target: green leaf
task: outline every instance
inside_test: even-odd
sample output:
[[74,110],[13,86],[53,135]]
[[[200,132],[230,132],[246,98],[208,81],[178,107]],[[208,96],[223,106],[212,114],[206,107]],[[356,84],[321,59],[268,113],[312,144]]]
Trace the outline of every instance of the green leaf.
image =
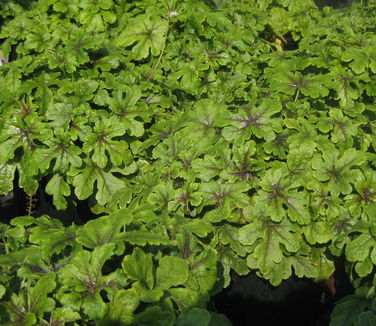
[[[217,182],[210,182],[208,183],[201,183],[200,191],[202,194],[203,201],[202,206],[215,205],[217,209],[223,207],[225,212],[227,210],[231,207],[229,206],[242,208],[248,206],[249,199],[245,192],[249,189],[249,185],[245,183],[241,182],[233,183],[225,183],[221,184]],[[220,218],[222,219],[226,218],[226,215]]]
[[0,265],[3,266],[9,266],[21,264],[25,262],[28,257],[39,257],[41,253],[40,254],[40,249],[35,247],[30,247],[26,248],[23,248],[17,251],[12,252],[5,255],[1,255],[0,258]]
[[375,324],[376,322],[376,313],[373,309],[373,311],[368,311],[362,312],[359,316],[359,324],[363,326],[371,326]]
[[136,247],[131,255],[127,255],[124,259],[122,265],[124,270],[131,279],[139,281],[149,289],[153,289],[155,284],[154,277],[154,270],[153,266],[152,255],[144,253],[141,248]]
[[80,320],[81,318],[80,314],[76,311],[74,311],[70,308],[64,307],[58,307],[60,308],[55,308],[53,311],[53,315],[51,319],[51,323],[59,323],[63,321],[64,322],[72,322]]
[[76,233],[75,235],[76,226],[73,225],[67,228],[65,228],[59,223],[60,221],[50,219],[46,216],[43,216],[35,220],[36,227],[32,228],[30,236],[29,241],[33,243],[38,243],[40,246],[39,250],[40,250],[46,255],[51,255],[55,253],[61,252],[65,247],[69,245],[74,247],[75,243]]
[[[93,162],[100,168],[105,168],[108,163],[107,152],[110,157],[113,165],[120,165],[123,163],[128,163],[131,155],[128,149],[128,144],[124,141],[113,140],[114,137],[122,136],[127,131],[118,123],[117,119],[108,119],[102,120],[96,122],[93,132],[89,134],[84,138],[85,142],[82,150],[87,153],[93,152],[92,157]],[[125,154],[129,153],[129,155]]]
[[188,312],[191,308],[205,308],[208,300],[209,296],[201,292],[186,288],[171,288],[167,291],[170,293],[171,299],[175,302],[178,307],[179,311],[184,313]]
[[231,277],[230,272],[231,270],[235,271],[239,275],[245,275],[249,273],[249,268],[246,261],[243,257],[240,257],[233,252],[228,246],[217,246],[218,256],[223,267],[223,275],[224,279],[223,288],[227,287],[231,281]]
[[170,240],[164,235],[152,232],[146,231],[140,231],[134,230],[136,231],[128,231],[123,233],[121,237],[122,240],[134,245],[144,246],[147,244],[155,245],[159,245],[163,244],[166,245],[170,244]]
[[[178,221],[179,225],[179,227],[200,237],[205,237],[212,231],[212,227],[211,223],[208,222],[203,220],[195,220],[191,221],[191,220],[184,219],[183,221]],[[180,224],[183,223],[185,224]]]
[[348,149],[340,158],[338,157],[339,153],[335,148],[331,151],[323,152],[322,159],[317,156],[312,160],[312,167],[315,171],[312,173],[316,179],[320,181],[328,181],[328,188],[334,196],[338,196],[340,193],[345,194],[349,194],[352,190],[352,185],[358,177],[359,173],[353,168],[362,164],[364,160],[364,157],[362,152],[352,149]]
[[231,326],[232,324],[228,318],[224,315],[211,312],[210,311],[211,317],[211,318],[210,322],[208,326]]
[[[91,252],[84,250],[77,252],[71,262],[65,266],[60,272],[61,279],[67,290],[69,289],[71,293],[64,293],[61,299],[62,302],[72,302],[69,304],[72,308],[78,305],[82,305],[83,310],[91,318],[97,318],[105,314],[106,306],[100,295],[100,290],[105,289],[111,292],[111,289],[122,287],[122,282],[116,278],[116,274],[103,275],[102,270],[105,263],[114,255],[115,244],[106,244],[96,248]],[[77,291],[81,294],[77,296]],[[73,303],[75,301],[78,303]]]
[[173,199],[174,190],[171,184],[169,183],[163,183],[156,185],[153,189],[153,190],[147,199],[149,203],[155,206],[155,208],[161,211],[166,210],[168,207],[169,202]]
[[107,103],[116,116],[116,119],[112,121],[112,125],[109,129],[116,130],[123,133],[128,131],[130,135],[138,137],[142,136],[145,132],[144,125],[145,122],[150,122],[151,118],[151,111],[141,99],[142,95],[142,91],[141,88],[133,86],[132,88],[123,86],[121,91],[119,90],[113,93],[111,97],[105,92],[99,97],[98,95],[97,99],[98,104],[102,105]]
[[16,166],[15,164],[1,163],[0,164],[0,194],[8,194],[13,188],[13,182]]
[[142,312],[136,315],[131,325],[137,326],[135,325],[156,326],[173,326],[175,318],[173,313],[169,311],[162,311],[161,307],[156,306],[152,306],[147,308]]
[[281,110],[281,105],[279,101],[274,99],[265,99],[258,105],[251,103],[234,114],[223,117],[221,121],[217,122],[222,126],[226,126],[222,131],[223,137],[228,141],[236,140],[242,143],[246,140],[249,140],[251,135],[255,135],[259,139],[271,140],[275,138],[275,131],[279,130],[279,120],[271,118],[273,115]]
[[287,216],[292,221],[301,224],[307,224],[310,220],[310,216],[307,209],[307,195],[302,191],[297,191],[298,184],[288,178],[288,172],[283,168],[278,169],[272,169],[268,171],[260,182],[261,189],[255,199],[255,201],[261,205],[265,205],[265,203],[272,220],[276,222],[280,222]]
[[258,220],[242,227],[239,231],[239,241],[245,245],[254,245],[254,251],[251,255],[247,256],[247,260],[249,268],[259,268],[262,274],[270,273],[276,266],[278,264],[282,262],[284,255],[284,250],[293,253],[297,252],[300,247],[300,239],[297,233],[297,226],[286,221],[278,224],[267,221]]
[[124,248],[123,238],[125,233],[121,231],[124,227],[132,222],[132,217],[128,209],[121,209],[114,212],[107,216],[103,216],[91,221],[87,222],[82,228],[77,231],[77,237],[76,241],[81,244],[88,248],[96,248],[108,243],[114,243],[118,246],[116,251],[119,255],[123,252]]
[[52,161],[54,161],[53,168],[55,172],[64,173],[68,171],[71,166],[78,167],[82,164],[82,160],[80,156],[82,152],[80,148],[74,145],[73,144],[70,138],[64,131],[62,128],[56,128],[54,131],[55,135],[55,139],[51,141],[46,141],[44,144],[49,147],[37,149],[34,154],[34,158],[40,170],[44,172],[48,169]]
[[305,95],[314,98],[324,97],[328,95],[329,90],[323,85],[327,83],[327,78],[323,75],[314,76],[310,75],[305,76],[298,72],[283,71],[276,73],[272,76],[272,80],[270,86],[273,90],[285,93],[285,94],[298,96],[300,92]]
[[295,148],[295,149],[290,150],[287,156],[287,165],[292,175],[296,185],[306,186],[312,179],[311,175],[313,173],[309,164],[312,158],[312,151],[308,150]]
[[[289,265],[291,265],[294,269],[294,274],[301,278],[303,277],[316,278],[320,277],[319,276],[319,269],[317,265],[316,267],[310,258],[310,257],[305,256],[301,255],[296,255],[288,257],[287,261]],[[329,274],[328,277],[330,276]]]
[[34,195],[37,190],[39,185],[36,176],[37,172],[36,169],[37,165],[35,161],[33,160],[32,156],[32,152],[27,152],[24,156],[22,160],[17,164],[17,170],[19,174],[19,186],[24,189],[25,192],[29,195]]
[[132,52],[136,60],[140,60],[149,56],[149,51],[154,56],[159,55],[164,47],[165,39],[168,28],[168,22],[157,17],[153,18],[147,15],[140,15],[136,18],[133,18],[125,29],[118,36],[115,42],[117,46],[124,46],[124,47],[132,45],[136,43],[132,48]]
[[0,298],[2,298],[6,292],[6,288],[2,285],[0,285]]
[[359,296],[355,295],[348,295],[339,301],[334,308],[331,317],[330,326],[351,325],[361,325],[358,323],[358,319],[361,313],[369,309],[370,300],[364,297]]
[[201,82],[199,76],[199,72],[195,66],[194,63],[182,63],[177,71],[173,72],[174,73],[170,76],[174,81],[176,80],[180,80],[180,87],[181,87],[186,90],[192,92],[197,92],[197,88],[201,85]]
[[75,188],[75,193],[78,199],[82,200],[87,198],[94,193],[94,184],[96,184],[97,191],[95,197],[99,204],[103,205],[110,201],[113,195],[119,190],[125,186],[125,183],[121,180],[113,175],[111,172],[107,172],[93,163],[94,162],[87,161],[87,165],[82,169],[73,169],[68,173],[75,176],[73,180],[73,185]]
[[365,277],[371,273],[372,273],[374,266],[374,265],[371,260],[372,259],[367,258],[363,261],[357,262],[355,265],[355,270],[358,275],[363,278],[364,277]]
[[222,226],[218,228],[219,234],[219,238],[221,242],[225,245],[229,245],[236,254],[244,257],[247,253],[244,247],[240,244],[239,239],[239,228],[237,227],[233,227],[227,224]]
[[223,110],[225,109],[225,105],[220,105],[212,100],[208,99],[202,99],[194,103],[194,110],[186,112],[185,113],[182,118],[182,125],[185,126],[191,137],[198,137],[201,141],[205,141],[215,136],[216,132],[215,128],[217,124],[216,122],[221,114],[223,114]]
[[53,291],[56,288],[55,275],[52,273],[44,275],[40,278],[35,286],[29,290],[28,302],[30,311],[36,312],[39,316],[43,312],[52,311],[55,306],[55,303],[53,299],[47,297],[47,294]]
[[345,107],[350,107],[354,106],[354,100],[358,99],[361,92],[358,86],[359,84],[359,79],[355,76],[348,70],[342,67],[337,66],[332,69],[333,80],[332,83],[332,88],[334,88],[337,93],[337,99],[339,99],[342,106]]
[[13,293],[11,297],[11,301],[6,303],[6,306],[9,310],[13,322],[21,322],[25,325],[34,325],[39,318],[43,318],[44,313],[48,313],[53,311],[55,306],[55,301],[47,295],[55,289],[56,285],[55,279],[56,277],[54,273],[43,275],[33,287],[26,288],[22,288],[19,295]]
[[53,203],[55,207],[59,210],[62,210],[67,208],[67,200],[64,198],[71,194],[71,190],[68,183],[66,182],[64,177],[57,174],[55,174],[49,181],[47,184],[45,189],[47,193],[53,196]]
[[176,326],[208,326],[210,322],[211,318],[211,317],[210,313],[206,310],[197,308],[195,308],[191,310],[186,314],[179,316],[176,321]]
[[374,73],[376,72],[376,52],[371,48],[351,48],[342,55],[342,59],[346,62],[350,62],[349,65],[353,71],[357,74],[359,74],[367,70],[369,66]]
[[117,290],[113,299],[107,306],[107,310],[104,318],[99,321],[98,325],[101,326],[111,325],[111,323],[123,323],[130,324],[134,317],[134,313],[140,303],[140,298],[136,291],[132,289],[124,290]]
[[189,278],[186,284],[186,287],[199,291],[200,294],[209,293],[213,290],[215,285],[217,281],[217,275],[218,271],[216,263],[218,258],[216,252],[212,248],[207,248],[200,253],[190,255],[188,261],[190,269]]
[[295,149],[299,148],[300,151],[312,152],[316,148],[316,144],[317,134],[315,129],[307,120],[300,118],[296,119],[285,119],[284,122],[288,128],[297,130],[298,132],[294,133],[288,137],[287,141],[290,145],[290,149]]
[[375,205],[376,201],[375,177],[375,174],[371,172],[372,173],[367,173],[355,184],[355,188],[358,194],[351,194],[345,197],[346,201],[346,207],[348,207],[350,213],[354,216],[360,216],[363,211],[367,214],[370,220],[372,220],[374,215],[374,211],[373,206]]
[[136,282],[132,284],[132,289],[136,290],[140,297],[140,300],[144,302],[151,303],[157,302],[160,301],[164,293],[164,290],[160,287],[156,287],[152,289],[149,288],[141,282],[140,281],[136,281]]
[[181,285],[185,283],[188,278],[188,264],[182,259],[178,257],[168,256],[160,258],[158,267],[156,271],[156,285],[161,287],[165,289],[175,286]]
[[303,231],[306,239],[308,243],[312,245],[317,243],[321,244],[327,242],[333,238],[333,235],[331,231],[331,227],[329,223],[325,222],[311,222],[309,225],[304,227],[304,231]]
[[[361,261],[365,261],[369,256],[372,248],[375,248],[372,250],[376,250],[376,241],[375,237],[367,233],[363,233],[356,237],[347,244],[346,249],[346,256],[349,261],[354,262]],[[376,261],[373,261],[375,265]]]
[[353,139],[358,134],[358,128],[361,123],[350,119],[343,115],[342,111],[337,109],[331,109],[329,113],[330,118],[325,118],[320,120],[317,124],[317,126],[322,132],[326,132],[331,131],[331,140],[335,143],[344,143],[348,142],[352,143]]

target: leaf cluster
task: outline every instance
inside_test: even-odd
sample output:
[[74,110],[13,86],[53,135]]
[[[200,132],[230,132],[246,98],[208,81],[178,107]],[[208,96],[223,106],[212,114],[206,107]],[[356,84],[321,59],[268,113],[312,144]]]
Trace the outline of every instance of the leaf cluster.
[[[375,275],[376,254],[375,125],[376,68],[374,27],[376,3],[372,0],[339,10],[328,8],[318,9],[313,1],[277,0],[253,1],[189,1],[41,0],[30,3],[27,10],[14,3],[1,7],[0,47],[8,63],[0,67],[0,194],[12,192],[14,175],[19,174],[19,185],[29,195],[35,194],[43,179],[56,208],[62,210],[80,200],[88,200],[93,212],[106,215],[81,226],[64,227],[52,219],[20,218],[2,226],[3,263],[8,283],[15,274],[22,284],[4,293],[9,320],[14,320],[13,307],[23,310],[23,319],[30,326],[40,321],[50,326],[57,317],[69,323],[78,320],[103,320],[103,324],[160,322],[181,325],[197,319],[204,325],[226,323],[219,317],[204,310],[209,296],[230,283],[230,269],[244,275],[253,270],[276,286],[292,275],[324,280],[334,271],[334,256],[345,255],[355,286],[372,288]],[[41,288],[43,303],[37,310],[26,305]],[[106,273],[108,261],[116,261],[117,267]],[[130,302],[122,313],[117,308],[122,302]],[[140,302],[148,307],[139,313]],[[33,272],[29,265],[42,272]]]

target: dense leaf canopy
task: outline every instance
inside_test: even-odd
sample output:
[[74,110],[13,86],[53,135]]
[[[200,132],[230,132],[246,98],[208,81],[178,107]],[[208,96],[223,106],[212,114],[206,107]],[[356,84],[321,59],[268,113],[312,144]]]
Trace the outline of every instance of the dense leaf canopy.
[[[230,325],[226,318],[205,310],[209,297],[230,283],[230,269],[242,275],[254,271],[275,286],[292,275],[324,280],[334,272],[334,256],[346,255],[354,285],[360,289],[355,296],[339,304],[333,315],[333,325],[343,325],[347,308],[360,302],[361,307],[354,326],[375,319],[375,304],[370,303],[374,296],[376,253],[376,141],[375,130],[376,65],[375,0],[355,1],[352,7],[339,10],[317,7],[313,0],[301,1],[294,0],[206,1],[38,0],[24,5],[11,1],[2,2],[0,9],[0,95],[0,194],[10,193],[17,173],[19,186],[31,196],[39,189],[51,195],[56,209],[64,210],[87,198],[93,212],[102,216],[81,226],[66,226],[54,218],[24,216],[0,225],[0,294],[4,308],[0,312],[0,321],[12,325],[78,325],[79,320],[100,325]],[[19,288],[13,287],[13,279],[19,280]]]

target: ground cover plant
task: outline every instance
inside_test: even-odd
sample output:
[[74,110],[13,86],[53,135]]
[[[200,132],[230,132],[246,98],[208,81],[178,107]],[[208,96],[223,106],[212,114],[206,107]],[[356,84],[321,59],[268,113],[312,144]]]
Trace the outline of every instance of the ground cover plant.
[[313,1],[280,0],[248,1],[206,1],[41,0],[37,1],[3,1],[0,8],[1,25],[0,108],[0,194],[12,192],[15,181],[31,198],[39,190],[51,195],[56,209],[65,210],[82,200],[88,200],[93,213],[104,215],[80,225],[45,215],[37,218],[29,212],[0,224],[0,321],[7,325],[231,325],[226,317],[208,309],[209,298],[230,284],[230,270],[242,275],[254,272],[276,286],[292,275],[324,281],[333,273],[335,257],[345,257],[347,270],[357,292],[338,303],[332,314],[331,325],[376,325],[375,273],[376,255],[375,98],[376,94],[375,1],[354,1],[353,7],[336,10],[326,7],[320,10]]

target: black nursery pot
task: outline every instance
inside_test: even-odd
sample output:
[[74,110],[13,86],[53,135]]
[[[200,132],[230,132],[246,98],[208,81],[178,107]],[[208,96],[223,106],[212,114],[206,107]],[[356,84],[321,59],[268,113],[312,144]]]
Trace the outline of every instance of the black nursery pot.
[[266,280],[258,277],[255,273],[251,273],[245,276],[240,276],[233,272],[230,286],[213,298],[215,306],[218,312],[224,314],[230,319],[234,326],[261,325],[265,326],[284,325],[291,325],[320,326],[329,325],[330,315],[336,301],[348,294],[353,293],[353,289],[343,268],[343,261],[338,261],[335,276],[337,283],[340,287],[336,294],[331,294],[329,290],[324,283],[317,283],[312,280],[304,278],[300,279],[294,276],[284,281],[280,286],[276,287],[271,286]]
[[0,217],[2,222],[9,224],[12,219],[18,216],[30,215],[34,217],[39,217],[45,214],[53,218],[59,219],[64,225],[69,226],[72,222],[77,225],[81,225],[91,220],[103,215],[104,214],[96,214],[91,211],[89,201],[88,199],[84,200],[77,200],[73,201],[68,199],[68,206],[66,210],[58,210],[54,207],[52,197],[43,190],[46,186],[47,182],[44,178],[40,181],[40,185],[35,195],[31,199],[18,185],[18,175],[16,174],[13,184],[13,189],[8,195],[0,195]]

